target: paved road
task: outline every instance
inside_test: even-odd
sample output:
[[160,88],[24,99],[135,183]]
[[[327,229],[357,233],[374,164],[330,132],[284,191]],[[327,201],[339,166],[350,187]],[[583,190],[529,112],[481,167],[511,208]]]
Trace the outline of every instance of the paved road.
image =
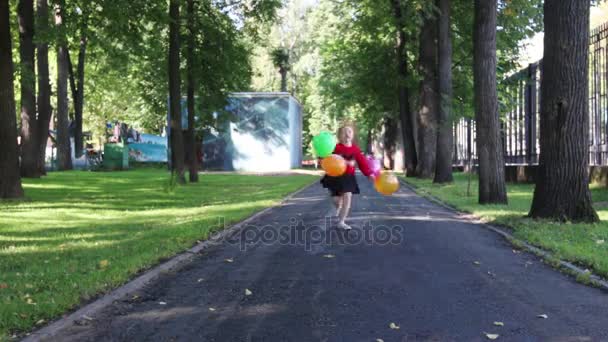
[[[484,332],[500,334],[499,341],[608,341],[608,294],[582,285],[544,265],[535,256],[514,252],[508,244],[494,233],[467,222],[405,189],[390,198],[377,195],[367,181],[360,178],[362,195],[356,197],[352,220],[355,230],[347,234],[324,226],[329,202],[319,185],[310,187],[285,204],[258,218],[255,222],[266,235],[265,243],[253,243],[255,228],[248,227],[247,240],[237,235],[222,244],[208,249],[177,274],[168,274],[133,299],[117,303],[87,325],[72,328],[60,339],[65,341],[377,341],[486,341]],[[298,232],[315,240],[295,239],[289,244],[290,232]],[[371,231],[370,224],[374,228],[373,241],[358,238]],[[504,323],[503,327],[495,326],[494,321]],[[295,221],[304,223],[289,227]],[[546,313],[547,319],[536,317]]]

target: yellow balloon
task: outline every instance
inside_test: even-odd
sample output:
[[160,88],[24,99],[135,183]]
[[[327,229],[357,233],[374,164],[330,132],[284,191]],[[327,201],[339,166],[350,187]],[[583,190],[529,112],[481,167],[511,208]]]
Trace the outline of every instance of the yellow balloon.
[[346,170],[346,163],[344,159],[339,155],[333,154],[329,156],[322,159],[321,164],[322,167],[329,176],[337,177],[343,175]]
[[393,173],[387,172],[382,172],[376,179],[374,183],[375,189],[380,193],[384,195],[390,195],[397,191],[399,187],[399,181],[397,177]]

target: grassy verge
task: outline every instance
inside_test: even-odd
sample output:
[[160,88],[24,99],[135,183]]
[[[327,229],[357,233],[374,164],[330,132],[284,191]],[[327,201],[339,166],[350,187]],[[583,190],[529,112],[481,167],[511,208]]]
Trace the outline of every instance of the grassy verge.
[[60,315],[85,300],[123,284],[134,274],[193,245],[198,240],[205,239],[210,233],[219,228],[218,219],[223,218],[228,225],[278,202],[286,195],[314,181],[315,176],[277,176],[203,175],[199,183],[175,188],[171,186],[167,172],[156,168],[123,172],[76,172],[54,173],[40,180],[25,180],[24,186],[28,200],[20,202],[0,202],[0,341],[7,338],[11,333],[30,329]]
[[550,251],[558,258],[573,262],[593,270],[604,277],[608,277],[608,208],[605,204],[608,199],[608,189],[597,186],[591,186],[594,203],[602,222],[597,224],[574,224],[570,223],[558,224],[541,220],[533,220],[525,217],[530,209],[534,186],[529,184],[507,184],[509,204],[505,206],[495,205],[478,205],[477,200],[478,183],[474,175],[471,180],[470,194],[467,193],[468,175],[461,173],[456,173],[454,184],[446,185],[435,185],[429,180],[406,178],[407,182],[417,187],[417,191],[423,194],[430,194],[463,211],[469,212],[489,222],[511,227],[516,238]]

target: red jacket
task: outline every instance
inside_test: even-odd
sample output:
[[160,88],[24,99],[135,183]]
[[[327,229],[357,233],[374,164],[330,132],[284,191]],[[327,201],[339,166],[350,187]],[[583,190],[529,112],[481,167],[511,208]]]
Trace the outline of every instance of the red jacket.
[[[357,145],[353,144],[349,147],[341,143],[338,143],[335,148],[333,153],[341,156],[347,161],[351,160],[355,160],[359,168],[364,175],[368,176],[372,173],[366,159]],[[355,167],[347,164],[347,168],[344,174],[355,175]]]

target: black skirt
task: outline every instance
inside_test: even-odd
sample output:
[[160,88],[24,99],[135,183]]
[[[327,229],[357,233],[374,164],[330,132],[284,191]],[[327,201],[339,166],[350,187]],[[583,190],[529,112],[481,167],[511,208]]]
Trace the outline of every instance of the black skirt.
[[326,175],[321,179],[321,183],[323,187],[328,189],[332,196],[339,196],[346,192],[350,192],[354,194],[358,194],[360,193],[358,185],[356,179],[355,175],[344,174],[344,175],[337,177],[328,176]]

